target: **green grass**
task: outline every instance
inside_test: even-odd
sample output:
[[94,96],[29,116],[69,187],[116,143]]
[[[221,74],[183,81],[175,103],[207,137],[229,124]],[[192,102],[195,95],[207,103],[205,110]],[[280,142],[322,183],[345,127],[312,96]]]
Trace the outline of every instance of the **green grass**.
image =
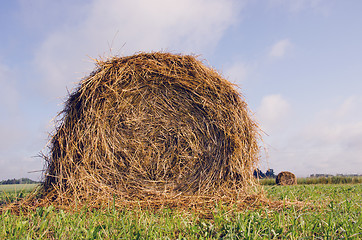
[[23,198],[25,196],[35,189],[39,184],[8,184],[6,185],[0,185],[0,206],[13,201],[17,199]]
[[13,192],[22,191],[29,192],[33,190],[39,184],[10,184],[8,185],[0,185],[0,194],[4,192]]
[[[333,176],[329,177],[318,177],[298,178],[296,183],[304,185],[309,184],[361,184],[362,182],[362,177],[360,176],[352,177],[337,176]],[[276,183],[274,178],[266,178],[264,179],[260,179],[259,181],[261,185],[275,185]]]
[[211,218],[205,219],[191,212],[180,212],[169,210],[164,210],[156,212],[152,212],[137,210],[117,210],[111,207],[104,210],[90,210],[85,208],[77,212],[67,212],[55,209],[51,206],[46,208],[38,208],[35,212],[28,215],[16,215],[6,212],[0,215],[0,239],[362,239],[362,233],[361,199],[362,184],[350,184],[336,185],[331,184],[327,185],[268,186],[264,186],[267,195],[271,198],[284,201],[306,201],[311,204],[301,208],[293,207],[278,210],[268,209],[226,211],[218,208]]

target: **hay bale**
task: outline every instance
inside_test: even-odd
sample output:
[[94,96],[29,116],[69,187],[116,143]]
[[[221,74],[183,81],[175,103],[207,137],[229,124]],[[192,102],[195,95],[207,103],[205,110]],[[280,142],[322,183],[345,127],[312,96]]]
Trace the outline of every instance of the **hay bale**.
[[292,173],[287,171],[283,171],[278,174],[276,178],[276,184],[279,185],[295,185],[297,184],[297,180],[295,175]]
[[205,66],[193,56],[164,53],[142,53],[126,57],[115,57],[106,61],[97,61],[97,69],[81,82],[78,88],[69,97],[61,114],[61,118],[49,145],[49,153],[46,157],[46,171],[42,197],[61,204],[67,204],[74,201],[83,202],[88,201],[99,202],[116,198],[122,201],[137,201],[157,199],[173,199],[179,196],[210,196],[245,193],[248,186],[254,182],[253,171],[258,161],[259,148],[257,143],[259,136],[257,126],[250,116],[247,105],[231,83],[224,79],[214,70]]

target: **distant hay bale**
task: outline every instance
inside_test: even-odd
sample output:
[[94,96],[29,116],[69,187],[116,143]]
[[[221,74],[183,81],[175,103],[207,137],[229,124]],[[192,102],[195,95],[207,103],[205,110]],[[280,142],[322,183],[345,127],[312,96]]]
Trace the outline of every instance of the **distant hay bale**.
[[259,151],[258,142],[259,134],[257,125],[251,118],[246,103],[231,83],[224,79],[214,70],[204,65],[193,56],[157,53],[143,53],[126,57],[115,57],[106,61],[97,61],[97,69],[81,82],[77,90],[70,95],[61,114],[61,118],[49,145],[49,154],[45,156],[46,162],[42,199],[47,199],[53,203],[63,204],[91,202],[95,204],[114,199],[123,203],[135,202],[149,204],[156,201],[164,201],[190,196],[241,196],[246,194],[249,186],[254,183],[253,172],[258,162]]
[[276,184],[279,185],[293,185],[297,184],[297,180],[295,175],[292,173],[287,171],[283,171],[278,174],[276,178]]

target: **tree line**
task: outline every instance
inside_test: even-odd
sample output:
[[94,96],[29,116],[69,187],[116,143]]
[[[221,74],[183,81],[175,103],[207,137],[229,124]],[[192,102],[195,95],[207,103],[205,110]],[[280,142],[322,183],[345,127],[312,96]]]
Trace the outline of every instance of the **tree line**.
[[255,172],[253,174],[255,178],[263,179],[264,178],[276,178],[276,174],[275,176],[274,171],[273,169],[269,169],[264,173],[259,169],[257,167],[257,169],[253,171]]
[[0,180],[0,185],[15,184],[34,184],[39,183],[39,182],[31,180],[32,179],[26,178],[17,179],[13,178],[15,179],[9,179],[1,181]]

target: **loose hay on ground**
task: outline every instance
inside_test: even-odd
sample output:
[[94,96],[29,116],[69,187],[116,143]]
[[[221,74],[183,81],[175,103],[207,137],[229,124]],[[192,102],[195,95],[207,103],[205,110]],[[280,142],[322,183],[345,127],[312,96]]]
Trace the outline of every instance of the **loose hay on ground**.
[[142,53],[127,57],[117,57],[104,61],[97,61],[97,69],[81,82],[79,86],[69,97],[61,114],[61,118],[49,145],[49,154],[46,154],[45,180],[36,204],[76,205],[89,204],[96,206],[108,201],[116,200],[119,205],[139,204],[152,206],[157,205],[203,204],[213,200],[219,201],[223,199],[232,203],[250,198],[254,184],[253,171],[258,163],[259,151],[258,143],[259,135],[257,124],[251,119],[246,103],[233,85],[193,56],[157,53]]

